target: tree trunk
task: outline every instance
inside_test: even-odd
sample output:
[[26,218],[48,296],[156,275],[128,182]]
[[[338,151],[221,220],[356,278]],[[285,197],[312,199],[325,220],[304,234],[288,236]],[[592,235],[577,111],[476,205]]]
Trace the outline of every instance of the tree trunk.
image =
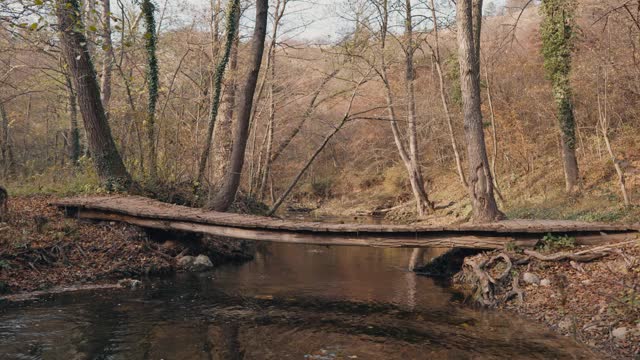
[[431,12],[434,25],[435,49],[433,49],[437,74],[438,75],[440,96],[445,114],[451,143],[457,170],[461,182],[464,187],[468,186],[464,173],[462,165],[462,161],[455,136],[451,114],[445,91],[444,76],[442,69],[441,59],[439,49],[439,38],[437,18],[435,7],[434,0],[431,0]]
[[[13,155],[9,123],[9,119],[4,106],[4,102],[0,101],[0,118],[2,130],[2,134],[1,143],[0,149],[3,163],[2,169],[4,178],[6,178],[14,173],[15,167],[15,161]],[[2,203],[0,200],[0,204]],[[1,196],[1,190],[0,193]]]
[[[387,70],[388,67],[385,58],[386,38],[388,31],[388,4],[386,0],[383,3],[382,14],[383,18],[381,32],[381,68],[379,74],[384,86],[386,99],[388,116],[394,140],[400,157],[407,171],[414,197],[416,201],[416,209],[419,216],[423,216],[425,212],[433,210],[433,205],[429,200],[421,180],[422,176],[418,168],[413,166],[418,162],[413,160],[415,153],[409,153],[405,144],[401,136],[397,121],[393,96]],[[412,55],[406,54],[405,61],[406,71],[405,76],[407,91],[412,90],[412,80],[413,64]],[[415,125],[415,98],[413,105],[409,104],[409,121]],[[416,139],[414,133],[410,141]],[[416,153],[417,151],[417,139],[416,141]],[[413,149],[410,143],[409,148]],[[410,16],[410,8],[408,11]]]
[[222,101],[224,115],[216,122],[216,126],[214,130],[216,147],[213,150],[213,156],[214,166],[212,180],[213,183],[219,183],[223,177],[229,165],[229,159],[233,142],[233,128],[232,130],[234,110],[236,105],[236,96],[238,76],[238,47],[239,39],[237,31],[233,46],[229,67],[229,73],[225,80],[224,91]]
[[209,121],[203,150],[199,161],[198,170],[196,181],[196,187],[199,187],[204,179],[204,174],[211,150],[216,120],[219,111],[223,80],[225,71],[230,58],[232,48],[236,34],[240,8],[239,0],[229,0],[227,11],[227,22],[225,38],[225,46],[223,54],[215,69],[213,81],[213,87]]
[[75,90],[74,92],[71,76],[65,71],[65,76],[68,98],[68,112],[70,123],[70,138],[68,146],[69,146],[69,157],[73,165],[77,165],[81,154],[80,135],[78,124],[77,104]]
[[275,122],[275,101],[274,97],[275,67],[275,53],[273,49],[270,56],[272,57],[271,64],[271,78],[269,92],[269,119],[267,127],[267,134],[265,154],[265,162],[262,173],[262,177],[259,190],[258,195],[261,200],[264,200],[271,164]]
[[98,176],[105,187],[112,190],[129,189],[133,184],[131,178],[124,165],[114,142],[102,103],[100,99],[100,92],[95,72],[87,47],[87,41],[82,31],[82,23],[78,16],[80,10],[78,0],[57,0],[56,5],[56,12],[63,50],[66,60],[72,74],[78,101],[88,139],[89,146]]
[[102,0],[102,20],[103,42],[104,56],[102,69],[101,90],[101,98],[106,112],[109,113],[109,107],[111,95],[112,71],[113,67],[114,55],[111,33],[111,11],[110,0]]
[[482,18],[481,11],[472,11],[473,8],[478,8],[478,0],[461,0],[457,1],[457,31],[460,71],[460,75],[464,120],[464,125],[469,171],[469,190],[473,211],[472,218],[473,222],[490,222],[504,218],[503,214],[499,211],[493,193],[493,183],[485,143],[481,109],[480,92],[479,63],[480,59],[476,56],[479,52],[480,43],[475,41],[479,38],[480,23]]
[[232,149],[229,169],[225,175],[222,185],[213,199],[209,202],[208,207],[219,211],[225,211],[230,207],[233,202],[240,183],[240,180],[245,157],[245,151],[248,138],[248,132],[254,96],[261,65],[266,34],[268,9],[268,0],[257,0],[256,7],[256,21],[251,43],[251,55],[249,63],[249,68],[241,95],[237,115],[235,138]]
[[145,25],[146,29],[145,36],[145,46],[147,53],[147,74],[148,96],[147,114],[145,124],[147,132],[148,150],[148,163],[150,179],[153,183],[158,179],[157,166],[156,132],[155,115],[158,97],[159,83],[159,75],[158,62],[156,54],[156,49],[157,39],[155,18],[154,14],[155,8],[151,0],[143,0],[141,5],[145,20]]
[[419,163],[419,156],[417,136],[417,123],[415,94],[414,77],[415,79],[414,69],[413,54],[415,50],[414,45],[412,15],[411,0],[405,0],[405,7],[406,12],[405,23],[405,35],[407,39],[407,45],[405,51],[405,79],[406,95],[408,99],[408,118],[409,148],[410,170],[409,174],[410,180],[416,201],[418,215],[423,217],[426,213],[435,211],[433,205],[429,199],[425,188],[423,175]]
[[602,133],[605,144],[617,175],[620,188],[624,204],[626,206],[632,205],[626,188],[626,182],[623,169],[616,157],[610,142],[609,133],[608,101],[608,73],[606,69],[604,71],[603,101],[602,102],[600,92],[598,89],[597,100],[598,104],[599,126]]
[[469,185],[464,175],[464,171],[462,168],[462,159],[454,131],[453,130],[453,121],[451,118],[451,112],[449,109],[449,102],[447,101],[447,97],[444,85],[444,75],[442,69],[442,60],[440,57],[440,39],[438,35],[438,18],[436,14],[436,9],[434,0],[431,0],[431,16],[433,20],[433,31],[435,39],[435,47],[433,50],[433,56],[435,60],[436,70],[438,74],[438,81],[440,93],[440,98],[444,112],[445,118],[447,121],[447,127],[449,131],[449,138],[451,141],[451,145],[456,164],[456,169],[460,178],[460,181],[464,187],[470,186]]
[[572,102],[570,98],[570,94],[564,86],[554,86],[554,92],[559,112],[558,115],[560,125],[562,157],[564,169],[566,189],[567,192],[573,192],[577,191],[579,183],[579,173],[576,154],[575,118],[574,118]]
[[491,119],[492,141],[491,171],[493,175],[493,178],[496,191],[503,202],[504,200],[501,195],[499,188],[497,177],[497,173],[496,166],[498,154],[498,146],[497,127],[493,105],[491,93],[491,88],[489,76],[487,69],[485,65],[485,79],[487,94],[487,98]]
[[543,20],[541,25],[542,49],[544,60],[544,66],[548,77],[551,81],[553,94],[557,108],[557,116],[560,129],[562,158],[567,192],[574,192],[578,190],[579,182],[579,173],[576,155],[576,133],[570,82],[572,29],[573,25],[573,3],[561,0],[543,1],[541,5],[541,11],[543,15]]
[[86,38],[87,42],[87,48],[89,52],[89,56],[91,57],[95,55],[95,49],[96,37],[95,31],[90,31],[90,26],[94,26],[97,25],[96,12],[96,0],[82,0],[81,3],[83,8],[82,12],[84,16],[82,16],[78,19],[83,22],[84,26],[84,34]]

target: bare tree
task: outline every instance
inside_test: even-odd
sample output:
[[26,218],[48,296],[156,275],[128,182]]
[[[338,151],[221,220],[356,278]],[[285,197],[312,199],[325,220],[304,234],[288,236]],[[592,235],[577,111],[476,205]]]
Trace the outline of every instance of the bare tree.
[[625,206],[629,206],[631,203],[627,190],[624,172],[613,150],[611,143],[609,134],[608,87],[608,72],[606,67],[604,67],[604,78],[602,86],[597,86],[598,126],[602,135],[609,155],[615,170],[618,177],[618,181]]
[[407,43],[404,50],[405,54],[405,79],[406,95],[408,99],[407,107],[408,121],[409,151],[409,155],[411,172],[409,176],[414,179],[411,182],[416,184],[412,187],[416,198],[417,207],[419,216],[423,216],[425,213],[434,211],[434,205],[429,199],[425,187],[424,180],[422,171],[420,167],[417,134],[417,122],[415,92],[415,87],[414,82],[415,78],[414,63],[413,57],[416,49],[413,32],[413,20],[411,0],[405,0],[405,35]]
[[240,5],[239,0],[229,0],[227,11],[227,18],[224,51],[221,58],[216,67],[213,79],[213,88],[209,120],[204,146],[198,166],[198,171],[196,179],[196,186],[199,187],[203,180],[207,162],[210,155],[216,121],[220,105],[220,101],[222,90],[222,84],[226,68],[229,61],[236,34],[236,25],[240,10]]
[[405,33],[408,43],[405,49],[405,84],[409,100],[408,104],[409,142],[408,147],[403,140],[399,129],[394,100],[388,73],[388,66],[385,57],[386,41],[389,30],[389,10],[387,0],[383,0],[381,10],[382,24],[380,32],[381,52],[381,64],[379,74],[383,84],[386,97],[388,116],[394,140],[399,154],[407,171],[416,204],[418,216],[422,216],[429,211],[433,211],[434,207],[427,195],[418,161],[417,146],[417,137],[415,123],[415,96],[413,92],[413,54],[414,50],[411,15],[411,7],[409,3],[406,9],[405,26]]
[[267,65],[266,70],[270,73],[269,96],[269,114],[267,128],[267,133],[265,153],[265,162],[262,168],[262,176],[258,193],[259,198],[263,200],[270,172],[272,159],[273,138],[275,130],[275,114],[276,110],[274,94],[275,90],[275,81],[276,77],[275,64],[275,55],[279,26],[284,15],[288,0],[276,0],[273,27],[268,53]]
[[469,192],[473,208],[472,221],[477,222],[490,222],[504,218],[504,214],[499,211],[494,196],[492,175],[486,150],[481,109],[480,90],[480,59],[479,55],[480,45],[480,34],[482,15],[482,0],[457,0],[457,32],[460,69],[460,80],[463,106],[464,124],[469,170]]
[[257,0],[256,5],[256,20],[251,42],[251,54],[249,64],[249,68],[240,97],[239,106],[237,116],[235,137],[232,149],[229,168],[226,173],[221,186],[216,195],[209,203],[207,207],[220,211],[225,211],[230,207],[234,200],[238,189],[245,158],[245,151],[248,138],[249,125],[253,103],[253,99],[261,66],[267,27],[268,9],[268,0]]
[[83,120],[88,137],[88,142],[97,173],[104,185],[111,189],[129,189],[133,184],[130,176],[126,169],[114,142],[101,100],[99,87],[87,46],[87,41],[83,32],[81,19],[79,18],[80,8],[77,0],[58,0],[55,4],[56,15],[61,36],[62,48],[74,82],[78,101]]
[[78,111],[77,107],[76,94],[73,86],[71,77],[68,72],[64,71],[65,78],[65,82],[67,90],[68,106],[68,113],[70,122],[69,125],[69,156],[72,164],[77,164],[81,154],[80,133],[78,123]]
[[273,215],[283,203],[305,173],[317,157],[324,149],[330,141],[349,121],[355,119],[352,115],[352,110],[354,101],[358,93],[359,87],[368,80],[368,75],[364,75],[356,84],[352,93],[344,115],[340,122],[326,135],[322,143],[317,148],[287,188],[274,204],[268,213],[269,216]]
[[454,159],[456,163],[456,167],[461,183],[466,187],[468,186],[462,166],[462,160],[455,135],[449,104],[447,99],[442,66],[442,60],[440,55],[439,32],[439,25],[434,0],[430,0],[432,20],[433,21],[434,45],[431,49],[436,67],[439,83],[439,90],[448,130],[453,152],[454,152]]
[[332,79],[338,74],[339,70],[333,70],[331,73],[324,77],[320,85],[316,89],[312,95],[308,105],[298,123],[279,145],[273,153],[271,159],[271,163],[275,162],[298,134],[306,122],[311,116],[316,108],[325,101],[333,97],[332,95],[319,100],[319,96],[323,89],[331,79]]

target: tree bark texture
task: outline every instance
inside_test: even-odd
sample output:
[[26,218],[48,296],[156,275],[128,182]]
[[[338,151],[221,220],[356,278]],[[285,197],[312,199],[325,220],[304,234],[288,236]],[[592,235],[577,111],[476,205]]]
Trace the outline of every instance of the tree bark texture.
[[209,202],[208,207],[219,211],[226,211],[230,207],[234,200],[239,186],[245,158],[245,151],[248,138],[249,125],[253,103],[253,99],[261,66],[264,49],[266,33],[268,13],[268,0],[257,0],[256,7],[256,20],[251,42],[251,54],[249,64],[249,70],[246,76],[242,90],[240,94],[239,107],[237,112],[236,131],[230,159],[230,166],[226,173],[221,187],[214,198]]
[[100,99],[100,92],[95,70],[92,63],[87,46],[87,41],[82,29],[80,17],[80,8],[77,0],[57,0],[56,5],[56,12],[64,56],[71,72],[76,91],[78,103],[85,127],[89,148],[99,177],[104,186],[114,190],[130,188],[133,184],[114,142],[102,103]]
[[480,25],[473,22],[480,22],[482,17],[481,11],[472,11],[478,0],[457,0],[457,34],[460,70],[460,75],[464,120],[464,129],[466,142],[469,171],[469,190],[472,206],[472,222],[489,222],[501,219],[505,216],[499,211],[494,197],[493,182],[486,150],[481,109],[480,91],[479,64],[480,59],[476,56],[479,52],[480,43],[475,42],[479,37],[474,30],[479,33]]

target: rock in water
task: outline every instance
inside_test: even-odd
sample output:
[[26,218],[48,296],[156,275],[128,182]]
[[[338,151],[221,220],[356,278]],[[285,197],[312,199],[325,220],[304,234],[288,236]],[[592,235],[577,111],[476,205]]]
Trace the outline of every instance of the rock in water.
[[132,279],[122,279],[118,281],[118,285],[122,287],[133,289],[135,289],[141,286],[142,282],[138,280]]
[[618,340],[623,340],[625,339],[628,332],[628,329],[625,327],[621,327],[614,329],[611,333],[613,337]]
[[195,271],[204,271],[209,269],[213,267],[213,265],[211,261],[208,256],[204,255],[198,255],[195,259],[192,265],[192,270]]
[[522,278],[525,283],[530,284],[540,285],[540,278],[536,275],[532,273],[528,272],[526,272],[523,274],[523,278]]
[[197,257],[189,256],[182,256],[177,259],[177,265],[181,268],[190,271],[198,272],[207,270],[213,267],[212,263],[208,256],[204,255],[198,255]]
[[182,256],[177,259],[177,265],[181,268],[185,269],[189,269],[193,266],[195,259],[193,256]]

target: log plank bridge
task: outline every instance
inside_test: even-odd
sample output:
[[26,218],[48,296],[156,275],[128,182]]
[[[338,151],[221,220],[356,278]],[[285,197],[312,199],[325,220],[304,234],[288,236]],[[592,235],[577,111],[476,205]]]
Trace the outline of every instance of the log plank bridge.
[[358,224],[334,224],[315,222],[286,220],[268,217],[218,212],[165,203],[140,196],[115,195],[68,198],[54,201],[50,204],[64,210],[66,215],[83,219],[122,222],[142,227],[174,232],[199,233],[238,239],[317,245],[340,245],[382,247],[423,247],[493,249],[503,249],[509,242],[521,246],[532,246],[546,234],[574,236],[579,244],[593,244],[623,241],[637,237],[640,224],[624,225],[551,220],[508,220],[485,224],[473,224],[469,223],[443,226],[421,225],[380,225]]

